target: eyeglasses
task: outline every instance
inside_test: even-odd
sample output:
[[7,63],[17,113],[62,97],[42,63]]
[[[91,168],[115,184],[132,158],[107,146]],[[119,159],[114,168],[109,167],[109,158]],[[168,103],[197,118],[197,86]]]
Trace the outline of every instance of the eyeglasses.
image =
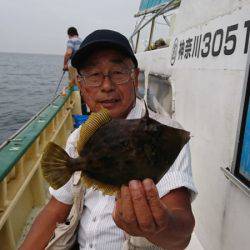
[[118,85],[123,84],[128,82],[132,76],[132,74],[134,71],[134,69],[129,69],[127,70],[112,70],[107,74],[102,73],[104,72],[96,72],[88,74],[82,73],[79,74],[79,77],[83,79],[86,86],[95,87],[100,87],[103,82],[105,78],[105,77],[109,77],[110,81],[115,84]]

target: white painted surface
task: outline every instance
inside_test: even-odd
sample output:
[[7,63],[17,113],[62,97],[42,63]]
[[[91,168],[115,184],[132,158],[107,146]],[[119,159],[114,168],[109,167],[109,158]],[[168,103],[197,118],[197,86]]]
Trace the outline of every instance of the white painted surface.
[[149,73],[149,72],[154,73],[160,73],[164,74],[168,76],[172,74],[171,73],[172,69],[168,66],[168,61],[170,57],[170,54],[171,52],[169,48],[162,48],[164,49],[160,49],[149,51],[138,53],[136,55],[139,62],[140,62],[139,67],[146,72]]
[[197,238],[196,234],[194,232],[191,239],[191,240],[187,248],[185,249],[188,250],[204,250],[204,249]]
[[175,34],[178,34],[187,30],[191,28],[196,27],[200,25],[206,25],[210,21],[219,17],[224,16],[233,12],[238,9],[244,8],[250,4],[249,0],[205,0],[200,1],[194,0],[182,0],[180,10],[179,8],[178,18],[176,19]]
[[[193,39],[193,44],[195,35],[196,36],[202,35],[202,41],[204,36],[207,32],[211,32],[212,35],[210,45],[210,54],[206,57],[201,57],[201,50],[198,58],[194,56],[187,59],[183,58],[184,59],[176,59],[174,66],[176,68],[184,68],[207,69],[224,69],[245,70],[245,64],[242,60],[246,61],[247,55],[244,51],[245,51],[246,38],[248,34],[245,26],[245,22],[250,19],[249,12],[250,14],[250,4],[247,8],[235,9],[232,13],[224,15],[219,16],[215,19],[213,19],[209,22],[202,25],[198,25],[179,34],[176,32],[172,40],[175,41],[176,37],[180,43],[180,41],[185,41],[189,38]],[[220,29],[223,30],[222,44],[219,56],[212,56],[211,54],[213,41],[215,32]],[[233,42],[231,41],[226,42],[227,31],[228,27],[234,25],[238,25],[236,30],[230,31],[228,37],[232,35],[236,37],[236,44],[234,52],[232,55],[225,55],[224,52],[225,47],[229,50],[231,50],[233,46]],[[219,48],[221,36],[217,35],[214,48],[216,52]],[[199,49],[206,51],[205,44],[203,41]],[[173,42],[170,44],[173,45]]]
[[220,28],[225,28],[238,22],[239,27],[236,33],[237,39],[237,45],[234,53],[229,56],[221,54],[214,58],[211,54],[205,58],[189,58],[175,63],[172,68],[170,61],[173,47],[138,54],[139,67],[147,72],[151,72],[169,75],[173,90],[173,97],[175,101],[175,117],[184,127],[192,133],[191,145],[193,169],[193,174],[199,193],[198,197],[193,204],[196,221],[195,234],[188,248],[190,250],[250,250],[249,232],[250,228],[250,198],[228,181],[221,171],[219,167],[232,167],[240,108],[247,60],[247,56],[244,52],[245,33],[244,22],[250,19],[250,0],[207,0],[199,1],[183,0],[176,19],[176,24],[171,47],[175,38],[184,39],[200,33],[204,34],[209,31],[213,32]]
[[[244,71],[204,70],[187,70],[176,70],[172,77],[172,81],[175,85],[176,112],[175,117],[194,136],[191,141],[191,145],[193,169],[194,178],[199,192],[199,196],[194,204],[194,208],[196,219],[196,233],[205,249],[222,249],[221,235],[223,231],[223,215],[226,204],[227,188],[227,181],[221,172],[220,167],[226,167],[230,166],[232,161],[236,136],[237,124],[240,105],[241,92],[244,75]],[[246,216],[247,210],[244,216]]]

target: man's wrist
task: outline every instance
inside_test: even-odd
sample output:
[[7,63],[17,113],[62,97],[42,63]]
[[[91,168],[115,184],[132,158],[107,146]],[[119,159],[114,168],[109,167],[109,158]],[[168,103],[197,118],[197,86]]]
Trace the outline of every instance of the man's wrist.
[[63,69],[64,71],[68,71],[68,64],[64,64]]
[[155,245],[164,249],[173,250],[181,250],[186,248],[190,242],[191,236],[179,238],[168,237],[168,232],[164,231],[161,235],[149,236],[151,237],[146,237],[148,241],[149,241]]
[[168,218],[167,227],[166,227],[162,230],[152,235],[150,235],[146,238],[152,243],[156,245],[165,249],[166,248],[169,250],[178,250],[185,249],[188,245],[190,241],[193,227],[192,228],[186,228],[185,224],[189,224],[190,222],[186,220],[186,216],[181,217],[183,216],[182,215],[178,213],[176,214],[169,211],[168,210],[169,215]]

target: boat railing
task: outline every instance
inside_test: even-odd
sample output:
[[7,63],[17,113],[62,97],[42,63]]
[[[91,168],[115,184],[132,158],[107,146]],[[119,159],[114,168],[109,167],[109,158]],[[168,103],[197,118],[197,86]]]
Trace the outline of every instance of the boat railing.
[[47,188],[42,177],[40,166],[41,155],[45,147],[49,141],[53,141],[59,145],[64,146],[67,138],[73,129],[73,122],[72,115],[81,112],[79,91],[67,91],[67,96],[58,96],[50,103],[46,106],[28,122],[13,136],[0,146],[0,235],[1,249],[16,249],[24,228],[33,208],[45,205],[46,193]]
[[[139,40],[140,38],[140,34],[141,30],[151,23],[150,31],[149,36],[148,42],[148,46],[149,48],[152,41],[153,34],[155,26],[155,21],[158,16],[162,15],[166,12],[168,12],[178,7],[179,6],[181,1],[179,0],[173,0],[165,4],[159,6],[155,9],[139,13],[134,16],[136,17],[143,16],[139,23],[136,26],[132,34],[129,39],[130,42],[136,54],[138,47]],[[149,19],[145,20],[146,15],[150,13],[154,13],[153,14]],[[133,39],[137,34],[136,40],[136,44],[134,45]],[[168,20],[165,21],[169,24]]]
[[15,137],[22,131],[33,121],[45,110],[50,106],[54,105],[54,102],[61,96],[59,95],[58,95],[52,99],[51,102],[50,102],[46,105],[32,117],[22,126],[15,132],[6,140],[0,145],[0,150],[7,144],[11,141],[14,140]]

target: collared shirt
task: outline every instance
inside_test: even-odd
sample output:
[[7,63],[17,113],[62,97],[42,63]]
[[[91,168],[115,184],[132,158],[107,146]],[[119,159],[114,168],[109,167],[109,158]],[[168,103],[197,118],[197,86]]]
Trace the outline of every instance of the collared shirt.
[[67,42],[67,50],[68,48],[72,49],[72,55],[71,57],[74,55],[79,48],[81,43],[82,43],[82,39],[78,37],[74,37],[70,38]]
[[[94,190],[90,188],[86,190],[85,197],[85,205],[80,223],[78,234],[78,241],[81,249],[112,250],[117,250],[122,248],[122,245],[125,239],[124,232],[115,225],[112,217],[112,213],[114,208],[115,200],[114,196],[103,195],[100,191]],[[189,144],[186,144],[181,151],[174,163],[169,170],[157,184],[157,187],[160,197],[162,197],[172,190],[181,187],[185,187],[190,189],[192,201],[197,193],[192,177],[190,153]],[[72,184],[72,178],[70,181],[58,190],[55,190],[50,187],[50,193],[58,200],[69,205],[73,203]],[[66,145],[66,152],[73,158],[78,157],[76,146],[80,129],[76,129],[70,136]],[[145,113],[145,104],[137,98],[135,107],[131,111],[126,119],[132,119],[141,118]],[[167,116],[165,116],[149,111],[149,116],[154,119],[163,124],[178,128],[182,127],[178,123]]]

